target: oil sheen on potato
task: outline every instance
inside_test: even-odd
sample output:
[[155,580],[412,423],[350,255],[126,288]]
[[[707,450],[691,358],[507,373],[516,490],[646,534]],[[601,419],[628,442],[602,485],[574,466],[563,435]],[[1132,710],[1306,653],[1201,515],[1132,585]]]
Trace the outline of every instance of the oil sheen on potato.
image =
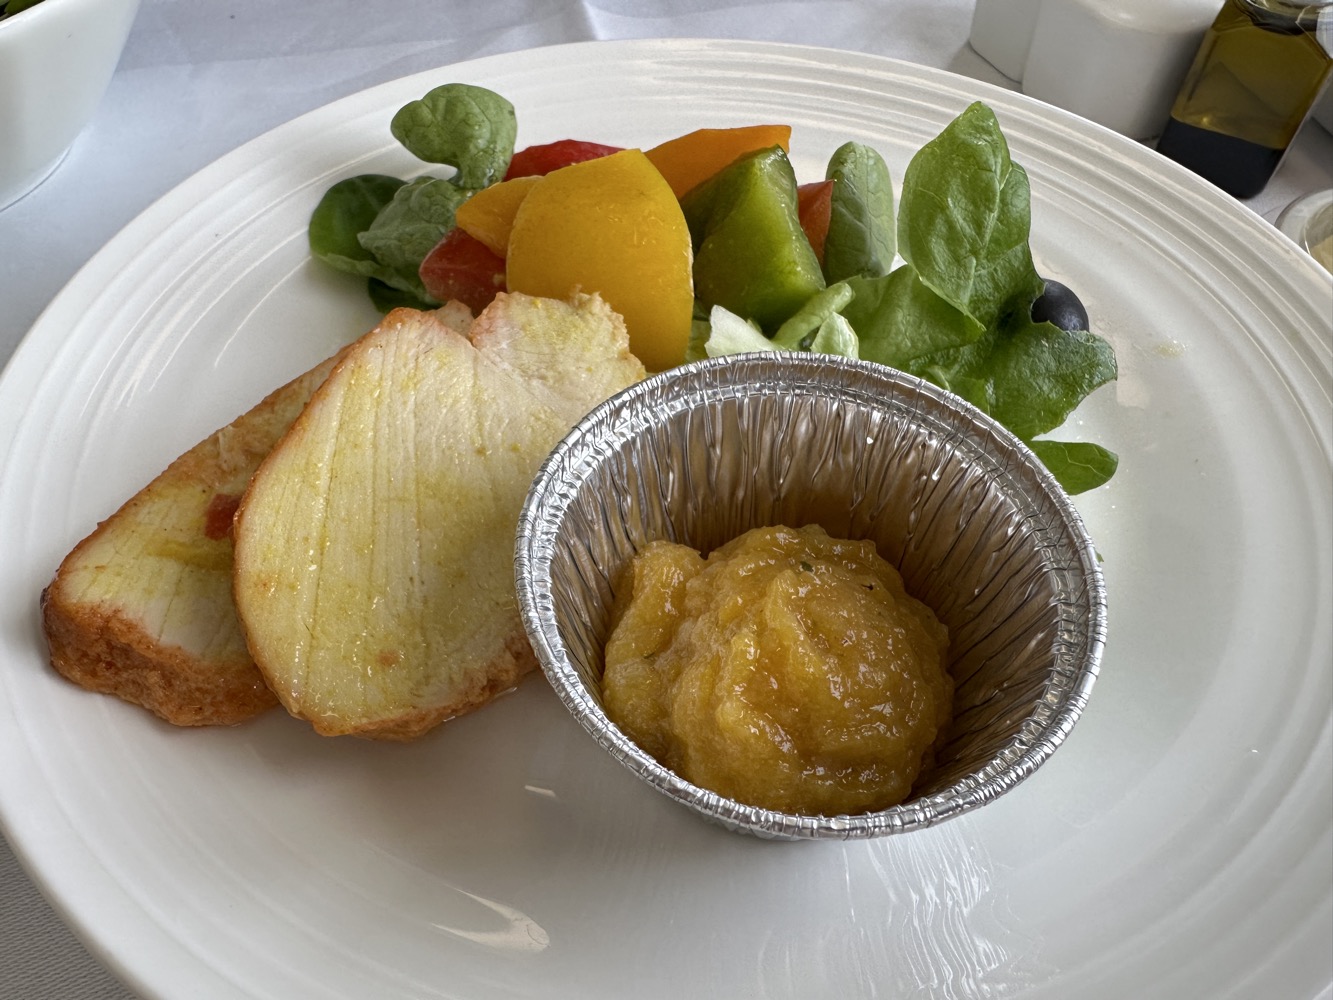
[[692,783],[749,805],[808,815],[851,814],[885,808],[904,800],[950,713],[953,683],[946,667],[947,631],[924,604],[907,594],[898,571],[878,555],[872,542],[834,540],[817,526],[796,529],[781,527],[754,529],[704,557],[689,547],[668,542],[652,542],[632,562],[618,597],[602,680],[608,716],[648,753]]

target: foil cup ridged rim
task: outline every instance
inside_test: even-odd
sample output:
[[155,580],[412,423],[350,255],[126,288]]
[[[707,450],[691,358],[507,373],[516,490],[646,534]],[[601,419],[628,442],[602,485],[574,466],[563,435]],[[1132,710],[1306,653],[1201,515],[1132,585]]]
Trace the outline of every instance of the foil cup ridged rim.
[[[917,830],[979,807],[1012,789],[1036,771],[1067,737],[1084,708],[1099,668],[1106,635],[1106,592],[1096,553],[1077,509],[1028,447],[980,410],[930,383],[875,363],[807,353],[763,352],[697,361],[645,379],[603,402],[578,423],[545,460],[531,486],[519,519],[515,550],[516,586],[523,624],[544,674],[568,711],[611,756],[658,791],[728,829],[779,839],[866,838]],[[831,816],[795,815],[744,805],[687,782],[644,752],[606,718],[596,686],[614,578],[636,548],[658,536],[689,542],[704,551],[759,523],[783,523],[783,518],[821,522],[833,535],[875,537],[883,553],[901,566],[911,590],[940,612],[945,605],[968,648],[954,666],[964,670],[945,765],[904,803],[877,812]],[[708,500],[694,497],[702,488],[720,491]],[[964,585],[950,592],[949,568]]]

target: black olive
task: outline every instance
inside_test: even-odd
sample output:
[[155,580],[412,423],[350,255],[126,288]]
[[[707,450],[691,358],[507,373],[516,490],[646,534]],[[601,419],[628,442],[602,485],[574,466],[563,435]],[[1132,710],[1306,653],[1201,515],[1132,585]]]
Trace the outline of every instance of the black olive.
[[1075,293],[1067,286],[1054,280],[1044,279],[1043,293],[1033,303],[1031,310],[1031,317],[1034,322],[1049,322],[1066,331],[1089,331],[1089,317],[1085,308]]

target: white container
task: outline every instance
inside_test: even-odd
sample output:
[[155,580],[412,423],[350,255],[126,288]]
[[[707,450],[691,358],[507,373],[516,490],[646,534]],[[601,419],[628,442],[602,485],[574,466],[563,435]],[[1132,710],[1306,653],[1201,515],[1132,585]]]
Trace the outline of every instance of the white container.
[[1221,0],[977,0],[969,41],[974,50],[1004,74],[1021,83],[1024,94],[1060,107],[1135,139],[1148,139],[1158,134],[1167,119],[1172,102],[1205,33],[1221,7]]
[[8,206],[38,185],[57,167],[93,114],[111,79],[141,0],[44,0],[36,5],[0,21],[0,210]]
[[1043,0],[977,0],[974,10],[969,43],[974,50],[1005,76],[1017,82],[1021,82]]

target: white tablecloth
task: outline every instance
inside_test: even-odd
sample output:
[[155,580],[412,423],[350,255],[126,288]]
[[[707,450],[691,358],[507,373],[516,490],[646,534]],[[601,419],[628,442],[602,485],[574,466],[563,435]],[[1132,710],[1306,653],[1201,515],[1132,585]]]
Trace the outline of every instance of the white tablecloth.
[[[1006,86],[1015,87],[967,46],[973,0],[837,0],[773,2],[762,0],[469,0],[227,0],[144,0],[123,58],[97,115],[57,172],[33,193],[0,214],[0,364],[4,364],[43,309],[84,262],[148,205],[215,158],[295,116],[380,82],[483,55],[572,41],[646,37],[714,37],[803,42],[902,58]],[[22,869],[9,845],[0,839],[0,997],[4,1000],[134,1000],[69,930]],[[1330,184],[1333,137],[1311,122],[1267,189],[1248,204],[1271,222],[1295,196]]]

